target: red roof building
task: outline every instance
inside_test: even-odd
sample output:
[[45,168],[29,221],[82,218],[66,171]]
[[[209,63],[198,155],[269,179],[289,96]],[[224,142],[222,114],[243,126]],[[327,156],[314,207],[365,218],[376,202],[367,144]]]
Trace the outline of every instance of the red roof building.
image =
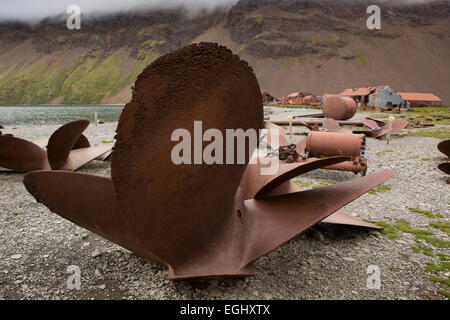
[[442,105],[442,100],[437,96],[433,94],[429,93],[417,93],[403,92],[399,92],[399,94],[402,98],[410,103],[411,107],[435,106],[439,106]]

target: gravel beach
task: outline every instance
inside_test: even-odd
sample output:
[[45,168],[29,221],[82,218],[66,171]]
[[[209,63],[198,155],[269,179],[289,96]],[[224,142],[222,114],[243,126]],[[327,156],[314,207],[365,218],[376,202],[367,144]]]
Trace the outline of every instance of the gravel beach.
[[[409,223],[414,232],[394,227],[398,239],[388,233],[348,227],[320,224],[257,261],[255,277],[240,279],[171,282],[167,278],[167,268],[148,262],[100,237],[61,218],[33,199],[22,183],[23,175],[0,169],[0,299],[446,299],[441,291],[450,291],[446,285],[430,278],[449,279],[449,272],[430,268],[448,262],[448,233],[429,224],[435,222],[448,222],[450,217],[450,185],[446,183],[444,174],[437,170],[437,165],[446,159],[436,148],[440,139],[410,136],[392,139],[388,146],[385,140],[367,139],[368,173],[396,169],[398,174],[386,183],[387,188],[362,196],[343,209],[348,212],[363,219],[385,222],[391,226],[402,220]],[[307,187],[338,182],[356,178],[353,173],[321,170],[295,178]],[[92,125],[84,132],[93,145],[113,141],[117,122],[96,126]],[[6,128],[3,132],[27,139],[49,136],[58,126],[44,126]],[[79,172],[106,176],[110,176],[110,162],[95,161],[82,168]],[[68,266],[79,266],[81,273],[81,290],[67,289],[66,281],[71,274],[67,272]],[[288,115],[304,114],[306,110],[294,109],[266,108],[266,113],[271,113],[272,119],[287,119]],[[367,285],[369,266],[377,266],[380,270],[381,287],[369,289]],[[428,230],[436,241],[419,238],[417,230]],[[408,208],[424,210],[429,214],[414,212]],[[305,132],[303,128],[295,128],[295,133]],[[368,115],[359,112],[355,119]],[[314,114],[318,110],[307,110]],[[294,135],[297,140],[302,135]]]

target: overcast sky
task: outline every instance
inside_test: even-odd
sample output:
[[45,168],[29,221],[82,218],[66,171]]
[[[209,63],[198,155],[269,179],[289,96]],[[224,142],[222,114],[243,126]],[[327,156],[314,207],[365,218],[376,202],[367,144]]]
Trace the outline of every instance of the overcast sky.
[[[142,7],[149,8],[169,8],[178,7],[181,5],[190,9],[195,12],[199,9],[213,9],[219,6],[230,5],[235,3],[239,0],[0,0],[0,20],[18,20],[32,22],[36,22],[46,17],[66,14],[66,10],[69,5],[78,5],[81,9],[82,14],[88,15],[94,13],[114,13]],[[435,0],[396,0],[403,2],[431,2]],[[380,0],[389,2],[394,0]]]
[[188,7],[193,10],[204,9],[213,9],[217,6],[235,4],[239,0],[0,0],[0,20],[17,20],[28,21],[32,20],[36,21],[54,15],[66,14],[66,10],[69,5],[79,5],[83,14],[100,13],[98,12],[108,13],[124,11],[138,7],[155,8],[164,8],[177,7],[181,5]]

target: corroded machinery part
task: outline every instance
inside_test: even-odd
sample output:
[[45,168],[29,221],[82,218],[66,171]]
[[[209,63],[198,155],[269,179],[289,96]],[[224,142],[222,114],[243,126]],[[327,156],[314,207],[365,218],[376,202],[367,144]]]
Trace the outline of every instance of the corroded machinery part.
[[365,155],[366,137],[362,134],[347,134],[335,132],[329,132],[311,131],[306,139],[306,152],[309,157],[318,158],[336,156],[348,156],[352,159],[348,161],[326,167],[326,169],[344,171],[348,171],[365,175],[367,171],[367,162],[364,157]]
[[[97,158],[101,160],[111,153],[112,146],[97,146],[91,147],[88,140],[82,133],[90,123],[86,120],[78,120],[67,123],[56,130],[49,139],[45,138],[39,139],[32,142],[6,135],[0,136],[0,166],[4,167],[11,170],[21,172],[27,172],[37,170],[44,170],[55,169],[72,171]],[[47,150],[43,149],[47,146]]]
[[[384,228],[379,226],[362,220],[342,210],[339,210],[334,213],[321,221],[321,223],[332,224],[343,225],[375,229],[379,230]],[[304,190],[293,181],[286,181],[270,192],[268,195],[272,197],[281,195],[285,194],[289,194],[299,192]],[[281,164],[281,166],[285,166],[287,164]],[[285,169],[280,168],[281,172]]]
[[[158,59],[145,69],[136,81],[132,102],[127,105],[122,113],[117,130],[116,143],[112,157],[112,177],[116,193],[123,212],[136,222],[133,226],[136,236],[150,250],[171,266],[171,278],[227,274],[247,274],[250,270],[245,266],[237,267],[238,257],[241,253],[239,238],[223,247],[223,253],[216,252],[214,246],[227,239],[216,239],[226,230],[232,236],[234,223],[228,221],[229,217],[237,217],[237,210],[243,211],[243,201],[236,192],[245,169],[246,164],[224,165],[175,165],[171,160],[172,133],[179,128],[186,128],[194,138],[194,121],[201,120],[203,130],[214,129],[220,131],[225,138],[227,129],[263,129],[263,108],[259,86],[252,69],[225,47],[203,43],[183,48]],[[140,185],[138,193],[135,186],[138,179]],[[250,150],[246,157],[247,161],[254,150]],[[183,98],[179,97],[172,92],[179,92]],[[155,170],[149,170],[149,162]],[[245,237],[240,232],[236,237]],[[171,230],[169,238],[166,230]],[[221,187],[215,190],[214,185]]]
[[362,134],[343,134],[332,132],[327,132],[313,131],[308,134],[306,145],[306,150],[310,156],[314,157],[345,156],[349,156],[353,158],[364,156],[365,148],[365,136]]
[[249,157],[245,157],[245,164],[175,164],[171,159],[172,147],[176,145],[172,140],[173,131],[183,127],[195,138],[194,121],[202,120],[203,130],[214,128],[224,134],[227,129],[260,129],[263,124],[263,111],[259,85],[251,68],[226,48],[213,43],[202,43],[186,47],[159,58],[143,71],[136,82],[132,100],[123,110],[117,130],[117,141],[112,158],[112,180],[89,175],[55,171],[32,172],[25,176],[24,184],[35,198],[60,215],[146,258],[162,263],[169,267],[169,278],[173,280],[232,276],[239,277],[254,275],[253,262],[257,259],[323,220],[350,202],[393,176],[396,172],[388,171],[318,189],[292,192],[286,185],[292,176],[341,161],[347,158],[324,159],[280,168],[269,176],[264,176],[258,163],[248,165]]
[[[339,156],[349,156],[350,160],[324,167],[326,169],[333,170],[354,172],[355,174],[360,173],[365,176],[367,169],[367,160],[365,159],[366,137],[362,134],[347,134],[340,131],[336,132],[311,131],[307,137],[297,142],[295,146],[296,151],[303,157],[297,161],[312,161],[316,158]],[[283,146],[287,145],[287,141],[285,137],[286,133],[285,129],[269,121],[265,121],[265,128],[271,129],[272,135],[267,135],[267,142],[271,145],[272,149],[277,149],[280,145]],[[327,118],[330,126],[333,126],[335,120]]]
[[340,132],[341,130],[340,126],[338,121],[331,118],[325,118],[323,121],[322,126],[323,130],[325,130],[328,132]]
[[60,170],[75,171],[83,165],[111,151],[112,146],[97,146],[91,147],[88,140],[82,133],[89,125],[89,120],[77,120],[68,123],[60,127],[53,133],[48,142],[47,148],[48,158],[50,165],[53,170]]
[[47,154],[45,150],[33,143],[16,137],[6,135],[2,135],[0,138],[0,167],[6,168],[18,172],[27,172],[37,170],[45,170],[50,168],[47,158]]
[[450,162],[445,163],[441,164],[438,167],[440,171],[441,171],[447,174],[450,174]]
[[445,140],[438,144],[438,150],[442,153],[448,157],[450,157],[450,140]]
[[377,130],[373,130],[372,132],[372,136],[376,138],[382,138],[389,134],[389,133],[394,134],[395,134],[406,128],[409,124],[408,120],[402,119],[396,119],[394,120],[388,120],[392,123],[387,122],[381,127]]
[[[448,157],[450,157],[450,140],[445,140],[438,144],[438,150]],[[450,162],[448,162],[446,163],[440,164],[438,167],[441,171],[447,174],[450,174]]]
[[353,117],[356,113],[357,109],[356,102],[352,99],[348,97],[340,96],[332,96],[325,101],[323,108],[323,113],[327,118],[331,118],[337,120],[347,120]]

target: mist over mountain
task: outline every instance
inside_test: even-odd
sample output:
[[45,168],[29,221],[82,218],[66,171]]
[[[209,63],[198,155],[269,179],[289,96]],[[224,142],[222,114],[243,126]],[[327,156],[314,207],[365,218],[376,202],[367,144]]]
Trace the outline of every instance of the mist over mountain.
[[[148,64],[161,55],[194,42],[211,41],[226,45],[253,67],[262,88],[279,97],[293,91],[306,90],[316,94],[337,93],[348,87],[389,84],[399,91],[432,92],[441,97],[445,103],[450,104],[450,21],[449,17],[450,1],[440,1],[290,0],[243,0],[239,1],[218,1],[208,7],[201,7],[202,1],[194,1],[189,5],[178,6],[180,1],[164,1],[169,6],[135,11],[112,6],[109,12],[82,17],[81,30],[67,30],[65,13],[40,20],[45,12],[31,23],[25,19],[12,19],[12,10],[7,21],[0,22],[0,104],[66,104],[127,103],[131,97],[131,88],[137,76]],[[375,3],[381,7],[381,30],[369,30],[366,25],[367,6]],[[198,10],[192,11],[195,2]]]

